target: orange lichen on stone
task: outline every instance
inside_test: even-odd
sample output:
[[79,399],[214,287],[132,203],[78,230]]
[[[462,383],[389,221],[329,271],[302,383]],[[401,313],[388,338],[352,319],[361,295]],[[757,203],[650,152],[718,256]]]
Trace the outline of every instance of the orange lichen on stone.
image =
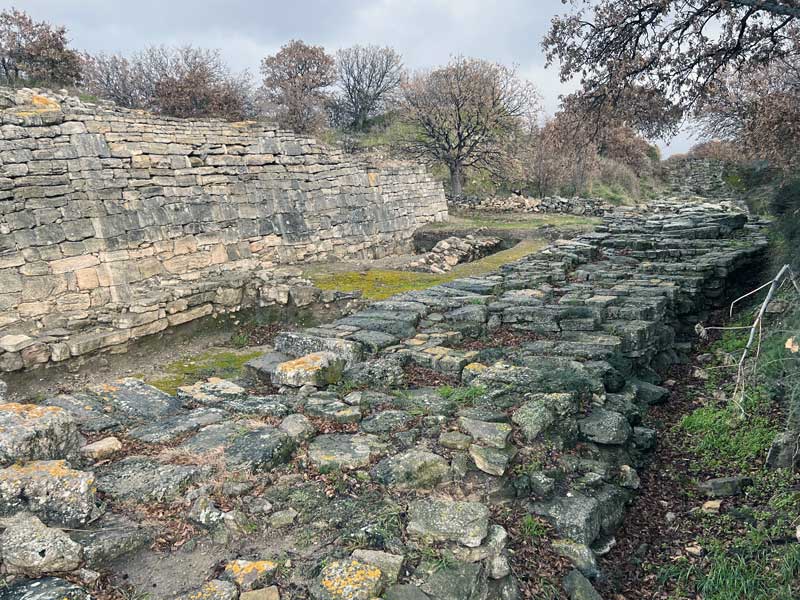
[[31,404],[12,403],[0,404],[0,412],[6,412],[15,414],[23,419],[27,420],[40,418],[48,414],[56,414],[65,412],[60,407],[50,406],[43,406]]
[[376,567],[355,561],[344,564],[338,561],[334,561],[326,568],[331,574],[322,578],[320,583],[332,596],[346,600],[356,597],[363,597],[363,591],[379,587],[382,574],[381,570]]
[[312,353],[293,360],[288,361],[281,363],[277,366],[277,370],[284,372],[288,372],[300,369],[304,369],[308,370],[315,369],[319,369],[325,362],[325,357],[319,353]]
[[34,95],[31,100],[32,104],[38,107],[47,107],[53,109],[59,109],[60,105],[56,101],[41,95]]
[[28,463],[23,465],[19,464],[15,464],[9,467],[7,472],[16,474],[19,477],[29,477],[39,475],[44,475],[55,478],[70,478],[84,476],[86,472],[71,469],[64,460],[51,460],[49,461],[37,461]]
[[239,560],[230,562],[226,565],[225,570],[237,584],[242,585],[247,581],[261,576],[277,570],[278,564],[272,561],[267,560],[257,561],[242,561]]

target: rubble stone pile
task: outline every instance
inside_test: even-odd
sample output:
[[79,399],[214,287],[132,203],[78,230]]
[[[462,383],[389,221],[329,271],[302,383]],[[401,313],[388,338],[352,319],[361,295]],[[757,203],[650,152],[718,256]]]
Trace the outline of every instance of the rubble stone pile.
[[475,261],[498,250],[502,244],[502,240],[494,237],[477,236],[469,234],[464,237],[452,236],[439,241],[431,250],[423,254],[416,260],[408,264],[406,268],[410,270],[437,273],[448,273],[456,264]]
[[569,198],[556,196],[552,197],[536,198],[513,194],[509,196],[496,196],[487,198],[469,197],[449,198],[449,205],[454,209],[480,210],[490,212],[543,213],[549,213],[568,214],[586,216],[602,216],[614,210],[614,205],[602,199],[577,197]]

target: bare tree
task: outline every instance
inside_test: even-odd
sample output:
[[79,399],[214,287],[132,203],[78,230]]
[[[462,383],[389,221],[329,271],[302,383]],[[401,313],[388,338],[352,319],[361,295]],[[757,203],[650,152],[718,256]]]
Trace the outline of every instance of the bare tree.
[[84,89],[90,93],[111,101],[122,107],[131,108],[142,108],[148,105],[152,95],[152,86],[143,84],[138,64],[123,56],[115,54],[101,54],[93,55],[85,54],[82,58],[82,79]]
[[312,46],[296,39],[283,46],[277,54],[263,58],[261,65],[263,77],[263,86],[267,99],[279,106],[278,119],[282,126],[303,133],[316,131],[324,126],[325,116],[325,109],[329,96],[327,88],[333,85],[336,79],[335,62],[321,46]]
[[117,55],[85,56],[83,63],[85,86],[90,92],[126,107],[143,108],[171,116],[190,118],[214,117],[236,120],[253,116],[252,86],[248,72],[233,75],[223,61],[219,51],[186,46],[175,48],[163,46],[152,46],[128,58]]
[[31,84],[52,85],[72,85],[78,81],[80,74],[80,58],[78,53],[68,47],[65,27],[55,27],[44,21],[36,22],[26,12],[13,9],[0,11],[0,80],[7,85]]
[[699,119],[702,132],[707,136],[727,141],[736,147],[735,158],[768,160],[771,165],[790,173],[800,165],[800,58],[778,59],[754,71],[730,74],[717,87],[714,93],[703,104]]
[[682,112],[691,111],[714,90],[720,75],[728,69],[738,71],[796,53],[797,20],[800,15],[800,3],[795,0],[632,0],[624,2],[613,0],[571,0],[573,11],[555,18],[543,44],[549,63],[559,61],[562,81],[580,78],[582,85],[580,96],[587,105],[595,109],[608,104],[622,107],[624,95],[632,88],[639,87],[673,102],[680,111],[671,112],[671,120],[652,113],[650,123],[651,133],[669,133],[674,131]]
[[402,57],[390,47],[366,46],[356,46],[340,50],[336,54],[337,82],[340,92],[338,99],[339,108],[353,129],[364,130],[368,120],[383,112],[400,85],[403,73]]
[[445,66],[429,72],[416,73],[403,87],[403,116],[412,131],[402,142],[404,149],[415,156],[446,165],[450,173],[452,195],[462,195],[465,168],[481,168],[493,171],[501,167],[507,154],[508,144],[524,125],[527,116],[538,110],[538,98],[531,84],[519,78],[515,70],[487,61],[456,56]]

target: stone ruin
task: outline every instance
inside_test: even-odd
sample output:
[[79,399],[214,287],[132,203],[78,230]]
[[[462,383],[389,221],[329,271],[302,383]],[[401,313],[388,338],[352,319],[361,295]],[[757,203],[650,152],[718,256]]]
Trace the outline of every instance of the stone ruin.
[[[174,397],[131,378],[48,399],[37,405],[0,405],[0,509],[4,518],[0,546],[7,583],[3,598],[90,598],[93,587],[106,581],[151,598],[369,600],[511,600],[522,597],[512,565],[509,515],[536,515],[552,526],[553,549],[575,566],[562,581],[569,598],[598,598],[591,582],[602,577],[596,557],[609,548],[658,436],[641,422],[650,405],[670,401],[670,390],[659,385],[667,368],[688,358],[694,325],[708,316],[763,259],[767,244],[760,224],[718,204],[658,204],[649,213],[621,212],[608,217],[595,232],[557,243],[483,277],[467,278],[383,300],[326,325],[278,335],[274,350],[248,363],[248,376],[236,381],[210,380],[183,387]],[[408,378],[422,371],[430,387]],[[436,377],[451,384],[434,388]]]
[[123,351],[129,341],[201,318],[251,307],[307,303],[311,284],[300,276],[299,264],[336,258],[376,258],[411,250],[413,232],[423,224],[446,219],[447,209],[442,187],[420,165],[354,158],[304,137],[257,122],[190,121],[160,117],[107,105],[95,106],[67,96],[23,90],[0,92],[0,372],[63,361],[100,350]]
[[615,204],[602,199],[578,197],[567,198],[558,196],[550,196],[542,198],[527,197],[522,195],[513,194],[508,196],[497,196],[486,198],[471,197],[449,198],[449,205],[454,209],[483,211],[505,213],[509,212],[520,213],[565,214],[580,216],[602,216],[615,210]]

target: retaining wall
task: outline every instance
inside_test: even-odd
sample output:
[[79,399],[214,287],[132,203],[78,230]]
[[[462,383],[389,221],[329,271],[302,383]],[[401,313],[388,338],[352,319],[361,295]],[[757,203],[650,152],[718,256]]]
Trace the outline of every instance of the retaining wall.
[[76,98],[25,90],[0,93],[2,127],[0,131],[0,370],[9,371],[125,344],[130,340],[207,315],[253,305],[290,302],[290,290],[301,300],[309,286],[297,270],[282,267],[335,258],[372,258],[412,249],[411,235],[421,224],[446,219],[447,209],[442,187],[420,165],[355,159],[311,139],[256,122],[191,121],[158,117],[143,112],[82,103]]

